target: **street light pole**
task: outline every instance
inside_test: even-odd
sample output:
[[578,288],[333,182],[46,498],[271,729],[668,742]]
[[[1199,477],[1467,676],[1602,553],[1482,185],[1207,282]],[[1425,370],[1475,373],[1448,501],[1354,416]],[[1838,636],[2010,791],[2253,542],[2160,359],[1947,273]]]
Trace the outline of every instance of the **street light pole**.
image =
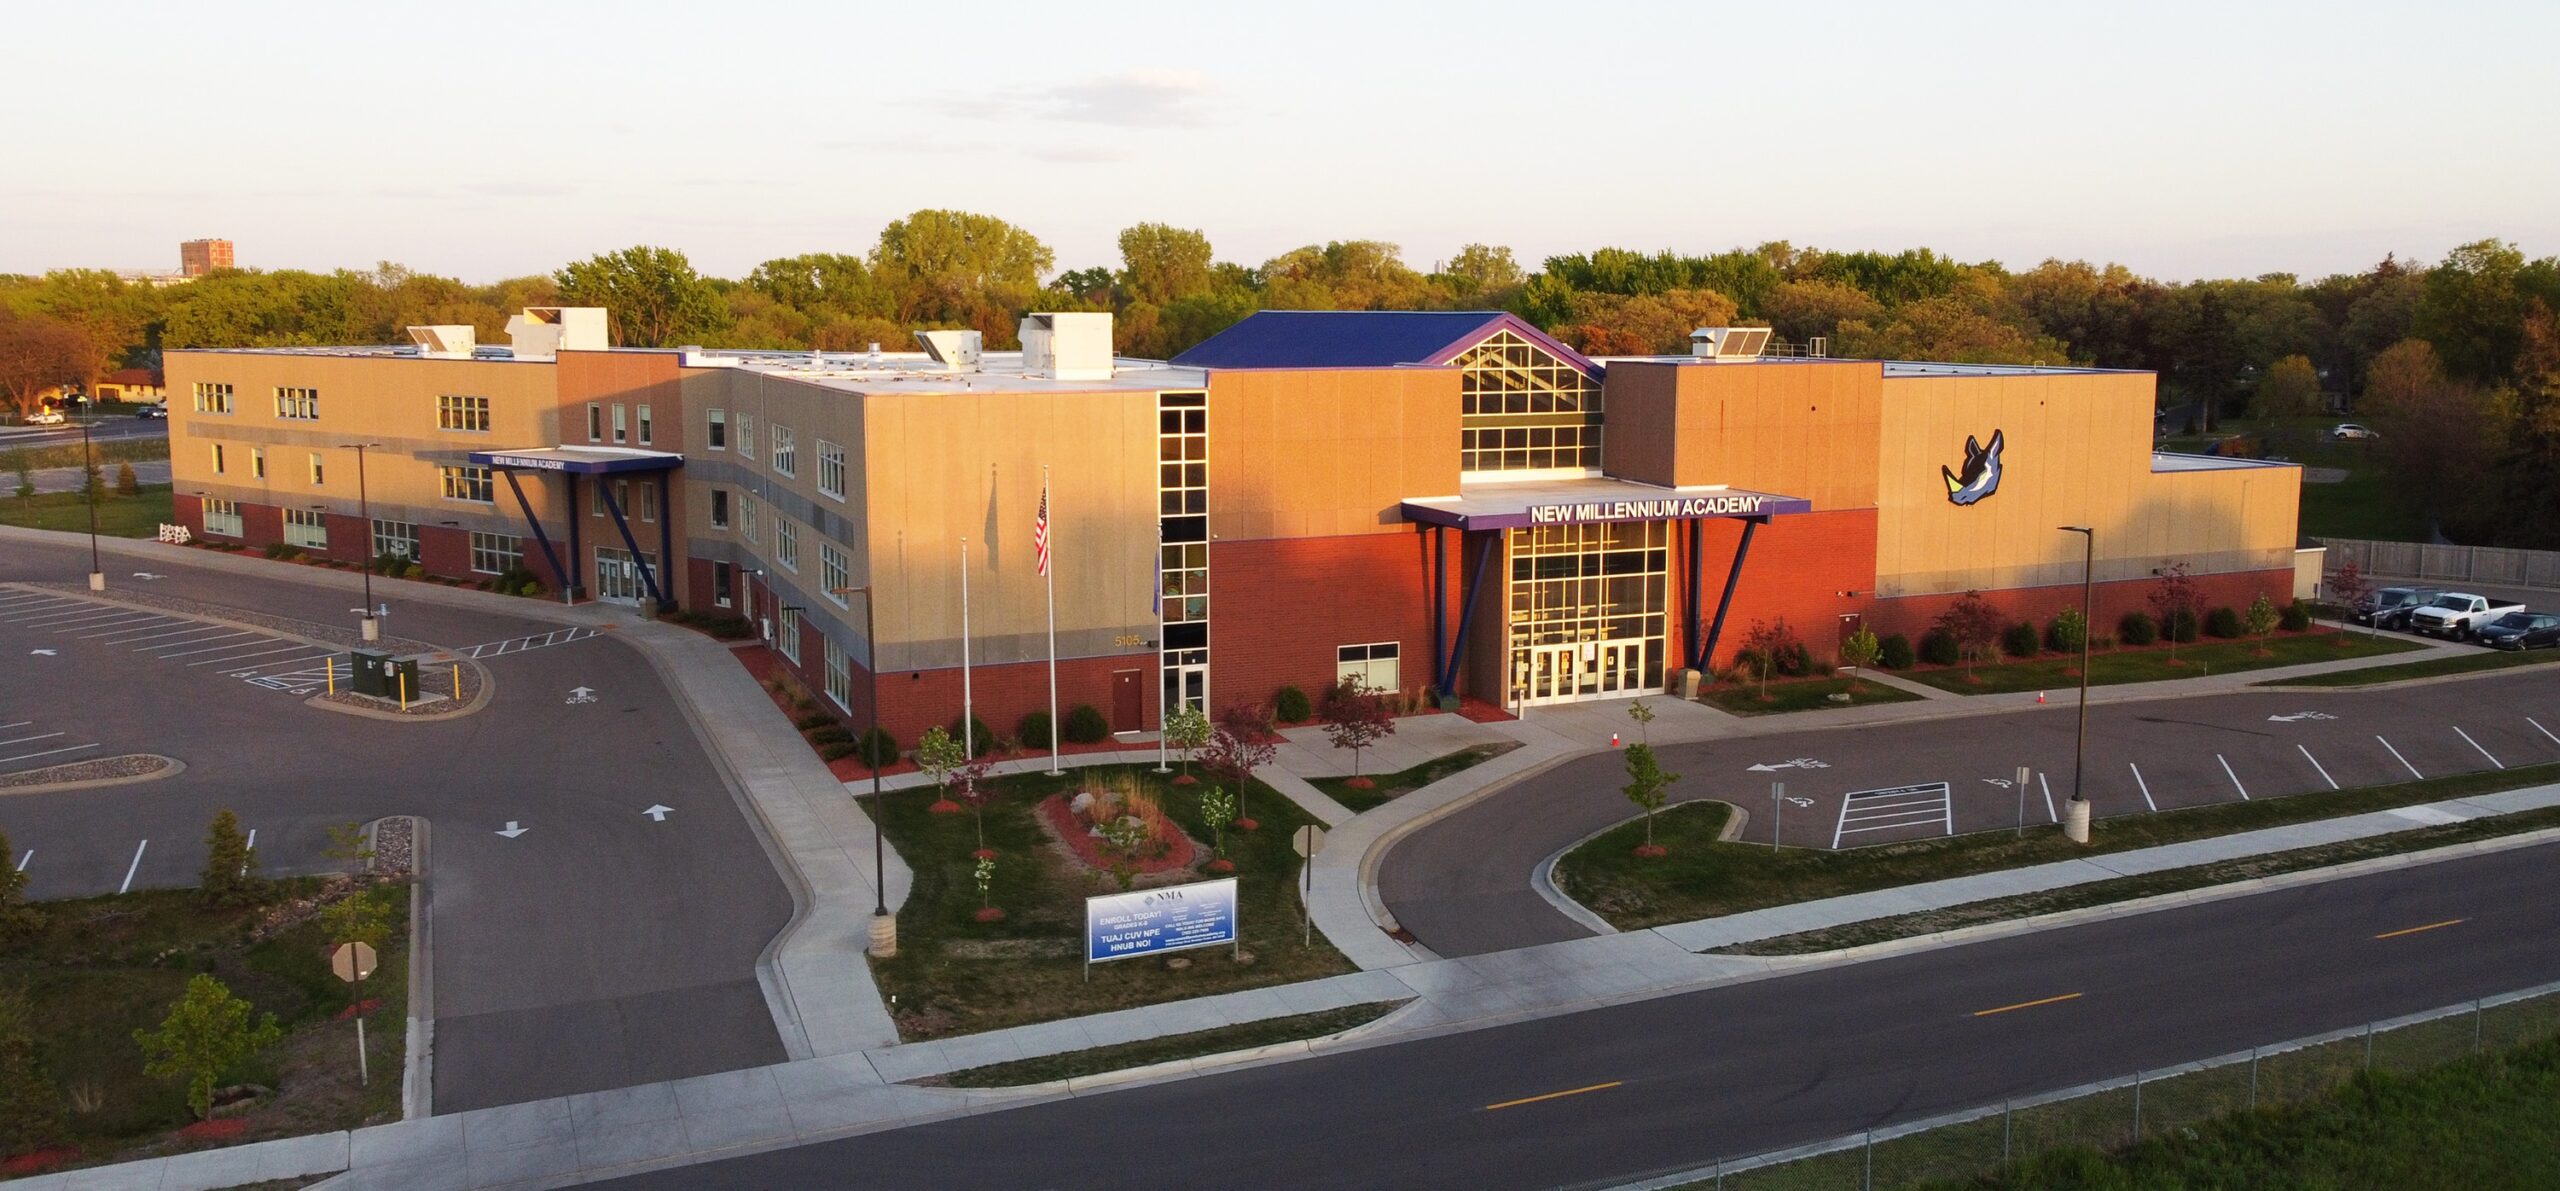
[[380,443],[341,444],[341,449],[352,449],[358,454],[358,469],[361,529],[366,552],[362,565],[364,600],[360,625],[362,641],[377,642],[380,636],[380,626],[370,581],[377,559],[373,552],[373,529],[369,512],[369,494],[366,477],[366,452]]
[[890,958],[896,955],[896,920],[885,905],[885,851],[881,823],[885,812],[882,797],[882,761],[871,753],[879,738],[880,688],[876,626],[876,602],[870,585],[830,589],[831,594],[862,596],[865,604],[866,666],[870,673],[868,728],[863,744],[863,756],[872,773],[872,803],[869,812],[874,824],[875,911],[870,928],[869,954],[875,958]]
[[2064,526],[2061,531],[2079,533],[2084,538],[2083,615],[2077,734],[2072,793],[2065,833],[2073,842],[2088,843],[2090,808],[2083,786],[2088,718],[2093,601],[2094,527]]
[[94,592],[103,591],[105,586],[98,541],[97,505],[102,484],[94,456],[90,419],[84,416],[80,424],[84,453],[83,484],[87,499],[92,566],[88,579],[89,589]]

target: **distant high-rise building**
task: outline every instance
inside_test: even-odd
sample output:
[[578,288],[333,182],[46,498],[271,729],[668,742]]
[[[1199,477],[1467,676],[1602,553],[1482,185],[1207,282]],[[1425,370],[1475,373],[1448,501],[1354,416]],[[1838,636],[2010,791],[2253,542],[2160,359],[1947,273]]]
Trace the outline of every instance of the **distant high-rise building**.
[[182,242],[181,247],[181,275],[188,278],[199,277],[213,270],[234,268],[234,244],[226,239],[199,239]]

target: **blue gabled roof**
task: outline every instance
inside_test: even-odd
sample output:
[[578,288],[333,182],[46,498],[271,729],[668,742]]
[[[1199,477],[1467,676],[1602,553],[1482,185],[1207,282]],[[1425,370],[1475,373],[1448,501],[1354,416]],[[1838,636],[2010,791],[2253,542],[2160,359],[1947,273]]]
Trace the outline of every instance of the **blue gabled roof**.
[[1212,369],[1366,368],[1442,364],[1500,329],[1511,329],[1596,377],[1598,367],[1515,316],[1497,311],[1264,311],[1258,312],[1172,359],[1174,365]]

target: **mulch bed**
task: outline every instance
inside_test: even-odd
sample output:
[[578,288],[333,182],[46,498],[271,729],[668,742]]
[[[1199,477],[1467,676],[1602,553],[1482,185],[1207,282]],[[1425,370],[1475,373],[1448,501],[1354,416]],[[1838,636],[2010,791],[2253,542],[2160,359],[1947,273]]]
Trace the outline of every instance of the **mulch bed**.
[[235,1138],[246,1132],[249,1122],[241,1118],[233,1117],[198,1121],[182,1127],[178,1132],[180,1137],[190,1141],[221,1141]]
[[[1105,845],[1075,814],[1070,805],[1072,794],[1060,793],[1042,801],[1037,809],[1040,820],[1053,836],[1069,849],[1080,863],[1099,872],[1112,872],[1113,860],[1105,851]],[[1195,845],[1167,816],[1161,820],[1156,842],[1162,848],[1156,855],[1139,857],[1134,867],[1136,874],[1147,875],[1189,868],[1197,855]]]
[[0,1175],[16,1176],[40,1173],[76,1159],[83,1154],[78,1147],[63,1146],[37,1150],[12,1156],[0,1162]]

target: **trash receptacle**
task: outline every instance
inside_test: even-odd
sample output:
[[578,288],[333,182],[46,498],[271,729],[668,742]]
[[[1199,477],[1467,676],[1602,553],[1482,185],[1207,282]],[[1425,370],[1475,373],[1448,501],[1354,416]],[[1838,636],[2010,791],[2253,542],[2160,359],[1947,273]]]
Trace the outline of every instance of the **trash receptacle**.
[[358,649],[351,652],[352,690],[358,694],[380,697],[390,696],[396,693],[392,685],[392,668],[394,661],[390,654],[382,651]]

